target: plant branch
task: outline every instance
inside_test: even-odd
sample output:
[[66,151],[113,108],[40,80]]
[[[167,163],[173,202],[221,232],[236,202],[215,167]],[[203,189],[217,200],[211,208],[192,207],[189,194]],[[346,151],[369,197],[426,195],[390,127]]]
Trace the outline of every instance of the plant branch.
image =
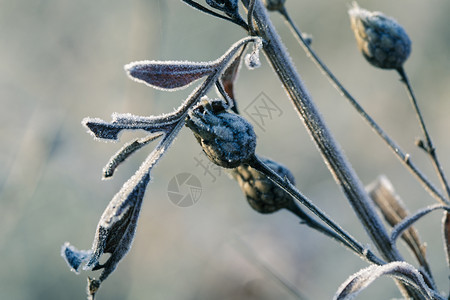
[[[414,93],[413,91],[407,75],[403,67],[396,69],[402,79],[400,80],[404,83],[418,119],[423,133],[425,138],[426,145],[422,145],[421,149],[423,149],[429,154],[434,166],[435,167],[442,185],[448,196],[450,199],[450,187],[448,182],[446,178],[442,167],[438,159],[435,148],[432,141],[431,137],[427,128]],[[444,203],[449,205],[449,200]]]
[[340,236],[337,239],[361,257],[368,260],[372,263],[379,265],[385,264],[385,262],[379,258],[371,251],[362,245],[348,233],[344,230],[330,218],[305,196],[298,191],[288,180],[282,178],[275,172],[267,166],[255,155],[248,163],[250,166],[266,176],[295,199],[318,217],[325,223],[335,232]]
[[[340,185],[358,217],[372,240],[385,259],[389,261],[404,261],[399,252],[391,247],[388,234],[370,199],[365,191],[363,186],[350,164],[344,156],[321,117],[293,64],[286,50],[274,28],[260,0],[256,0],[253,18],[256,24],[255,30],[258,35],[264,39],[264,51],[273,68],[279,77],[289,97],[293,103],[304,124],[321,153],[329,169],[336,181]],[[420,299],[424,298],[412,289],[403,286],[398,286],[405,295]],[[248,6],[248,0],[243,0],[244,6]]]
[[424,187],[435,199],[444,204],[449,204],[448,199],[444,196],[438,190],[426,177],[411,160],[409,154],[405,153],[387,134],[363,108],[358,102],[340,82],[326,65],[319,57],[304,38],[301,32],[297,27],[291,18],[284,6],[279,11],[286,20],[294,34],[297,38],[300,44],[309,57],[330,81],[335,88],[344,96],[360,115],[388,146],[402,163],[407,168],[412,172]]
[[[387,232],[378,215],[376,215],[374,206],[364,189],[364,188],[348,162],[344,157],[326,125],[322,119],[290,59],[287,52],[275,31],[271,22],[267,15],[265,10],[260,1],[256,0],[253,18],[256,22],[256,31],[265,41],[263,49],[273,67],[283,84],[288,94],[311,136],[318,147],[326,163],[338,184],[341,186],[359,218],[363,223],[366,229],[378,248],[388,260],[399,260],[399,254],[392,252],[389,246],[389,238]],[[248,4],[248,0],[244,0],[244,4]]]

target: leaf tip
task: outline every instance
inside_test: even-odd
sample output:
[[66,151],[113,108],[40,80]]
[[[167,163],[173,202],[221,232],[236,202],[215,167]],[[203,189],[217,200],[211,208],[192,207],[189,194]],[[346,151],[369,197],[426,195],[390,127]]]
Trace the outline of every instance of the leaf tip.
[[64,259],[71,269],[71,271],[75,272],[77,275],[79,272],[79,267],[85,262],[89,260],[92,253],[92,251],[90,250],[79,250],[73,246],[68,242],[66,242],[61,248],[61,255]]

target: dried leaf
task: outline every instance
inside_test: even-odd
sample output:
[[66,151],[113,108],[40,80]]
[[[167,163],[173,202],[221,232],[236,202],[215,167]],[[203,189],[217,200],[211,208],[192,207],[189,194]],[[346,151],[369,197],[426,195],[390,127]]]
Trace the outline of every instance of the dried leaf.
[[[165,136],[140,167],[136,174],[128,180],[110,202],[102,215],[98,224],[92,248],[91,250],[79,250],[67,243],[64,244],[61,251],[62,255],[73,271],[77,271],[82,263],[86,263],[83,270],[103,270],[98,280],[88,280],[88,293],[92,299],[101,282],[105,280],[115,269],[120,261],[130,249],[134,236],[144,194],[150,178],[150,172],[153,167],[168,149],[183,125],[183,122],[179,122],[170,133]],[[111,255],[103,265],[99,263],[100,257],[105,253],[111,253]]]
[[[211,10],[200,4],[192,0],[181,0],[186,4],[202,12],[225,20],[229,21],[238,25],[248,31],[248,27],[247,25],[240,15],[238,11],[237,0],[233,0],[230,2],[235,2],[235,10],[232,5],[226,4],[222,1],[210,0],[206,0],[209,6],[217,8],[221,11],[226,12],[224,13],[228,16],[224,16]],[[229,2],[231,1],[226,1]]]
[[79,250],[73,246],[68,242],[67,242],[62,246],[61,251],[61,255],[65,260],[67,264],[68,264],[72,271],[78,274],[79,272],[79,268],[82,264],[87,262],[90,258],[92,255],[92,251],[90,250]]
[[239,73],[241,62],[242,56],[244,52],[246,47],[244,46],[240,53],[236,56],[232,62],[226,69],[221,76],[217,85],[218,90],[227,101],[230,105],[230,108],[236,113],[238,113],[237,104],[234,93],[234,83],[237,79]]
[[396,241],[400,235],[417,221],[429,213],[436,210],[442,209],[448,211],[450,211],[450,207],[448,206],[436,205],[432,205],[420,210],[414,214],[406,218],[396,225],[392,230],[390,239],[392,244],[395,244]]
[[158,89],[171,91],[176,89],[180,89],[186,87],[196,80],[213,73],[218,65],[217,61],[213,62],[200,62],[178,61],[138,61],[125,65],[125,69],[128,75],[135,81],[144,83],[154,88]]
[[206,0],[206,3],[210,6],[214,8],[225,12],[226,13],[233,13],[237,11],[238,9],[238,1],[236,0]]
[[443,221],[444,240],[445,244],[446,254],[447,264],[450,269],[450,215],[448,211],[447,211],[444,216]]
[[86,117],[88,118],[83,119],[82,124],[87,127],[92,135],[96,138],[108,140],[117,140],[120,132],[125,129],[122,125],[120,127],[110,123],[108,123],[98,118],[92,118]]
[[117,153],[112,156],[106,165],[103,170],[103,179],[106,179],[112,177],[114,173],[116,168],[132,154],[146,145],[157,138],[162,136],[163,134],[162,133],[152,136],[148,136],[143,138],[134,140],[131,142],[124,145]]
[[112,122],[107,122],[98,118],[92,118],[88,117],[83,119],[82,123],[96,139],[117,140],[122,130],[144,130],[151,133],[158,132],[166,132],[170,130],[179,119],[178,112],[173,112],[173,113],[164,115],[145,117],[128,114],[120,114],[114,113],[112,116]]
[[[396,225],[409,215],[409,213],[400,197],[395,191],[393,186],[387,177],[381,176],[367,188],[369,195],[381,211],[386,221],[393,227]],[[419,235],[416,229],[410,226],[402,235],[402,238],[407,244],[410,250],[413,252],[420,264],[426,271],[430,273],[429,266],[426,259],[425,246],[420,240]]]
[[206,3],[210,6],[225,13],[228,16],[237,24],[243,26],[245,29],[245,22],[240,15],[239,12],[238,0],[206,0]]
[[411,265],[405,262],[392,262],[387,264],[379,266],[380,265],[373,265],[361,270],[348,278],[339,288],[333,299],[338,300],[343,300],[354,299],[359,293],[370,285],[374,281],[380,277],[386,275],[392,276],[405,282],[413,287],[427,299],[440,299],[444,300],[445,299],[432,290],[426,285],[420,272]]
[[[102,281],[108,277],[111,272],[115,269],[120,260],[124,257],[131,247],[135,232],[140,210],[146,187],[150,179],[149,172],[142,177],[134,175],[113,198],[105,210],[98,225],[92,249],[93,251],[91,258],[84,268],[85,270],[94,269],[92,270],[104,269],[99,279]],[[105,263],[100,266],[99,260],[103,253],[111,253],[111,255]]]

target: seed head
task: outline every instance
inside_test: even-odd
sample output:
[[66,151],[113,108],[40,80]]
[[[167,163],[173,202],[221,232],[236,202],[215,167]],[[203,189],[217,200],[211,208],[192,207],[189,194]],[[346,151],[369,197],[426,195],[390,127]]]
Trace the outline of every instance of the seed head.
[[284,4],[287,1],[285,0],[264,0],[264,4],[268,10],[273,11],[277,11],[283,8]]
[[380,12],[371,12],[361,8],[354,2],[352,7],[349,11],[351,26],[355,35],[358,47],[366,59],[374,66],[385,69],[399,69],[407,59],[411,51],[411,42],[404,28],[394,19],[386,16]]
[[189,112],[189,115],[186,121],[186,126],[191,129],[206,154],[211,161],[220,166],[226,168],[234,168],[247,161],[253,156],[256,145],[256,136],[252,126],[249,122],[239,115],[225,111],[225,103],[221,100],[203,100]]
[[[293,201],[293,198],[264,175],[253,168],[245,164],[243,164],[233,170],[232,175],[238,182],[248,201],[248,202],[253,209],[264,214],[272,213],[283,208],[288,208]],[[279,175],[284,178],[286,177],[293,185],[295,180],[295,179],[291,172],[285,167],[272,160],[264,158],[260,158],[262,161]]]

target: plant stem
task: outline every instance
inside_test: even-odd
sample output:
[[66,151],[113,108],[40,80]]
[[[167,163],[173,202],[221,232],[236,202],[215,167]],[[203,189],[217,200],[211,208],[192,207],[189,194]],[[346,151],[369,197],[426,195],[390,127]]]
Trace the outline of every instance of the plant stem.
[[[426,145],[420,144],[418,145],[429,154],[434,166],[435,167],[442,185],[448,196],[450,199],[450,187],[446,178],[442,167],[439,161],[436,153],[436,149],[433,144],[431,137],[427,128],[424,121],[423,116],[420,110],[413,90],[406,73],[403,67],[400,67],[397,71],[401,77],[401,81],[404,83],[408,93],[408,95],[414,108],[415,112],[420,124],[423,133],[425,138]],[[448,200],[445,204],[449,204]]]
[[286,20],[295,34],[300,44],[309,57],[330,81],[335,88],[345,97],[361,116],[368,124],[380,137],[388,146],[402,163],[410,170],[429,193],[436,199],[443,204],[449,204],[448,199],[439,192],[436,188],[416,166],[411,160],[409,154],[405,153],[370,116],[340,82],[318,56],[305,40],[285,8],[278,10]]
[[[339,242],[354,252],[354,248],[343,238],[337,233],[328,227],[317,221],[310,216],[301,209],[297,203],[299,201],[294,197],[297,201],[291,203],[287,209],[292,213],[296,215],[301,221],[300,223],[306,225]],[[262,170],[257,170],[260,172]]]
[[[256,22],[255,30],[265,41],[263,49],[269,60],[283,84],[288,94],[310,134],[318,147],[323,157],[339,185],[343,188],[345,194],[354,208],[358,216],[363,223],[379,249],[390,259],[397,258],[387,246],[389,240],[387,232],[382,223],[380,218],[375,214],[375,210],[372,203],[359,180],[348,162],[344,157],[326,125],[322,119],[298,74],[289,58],[287,52],[275,31],[260,1],[255,2],[254,19]],[[248,4],[247,0],[243,2]]]
[[[388,234],[370,199],[365,191],[363,186],[350,164],[344,156],[321,117],[293,64],[286,50],[274,28],[260,0],[256,0],[253,17],[256,33],[265,40],[263,50],[282,83],[308,131],[319,149],[330,171],[342,189],[368,234],[384,258],[389,261],[404,261],[400,253],[391,247]],[[398,286],[406,296],[412,296],[415,300],[424,298],[408,287]],[[248,0],[243,0],[244,6],[248,6]]]
[[295,199],[318,217],[332,229],[341,237],[337,239],[363,258],[369,260],[369,261],[378,265],[382,265],[386,263],[379,258],[371,251],[363,246],[355,239],[338,225],[305,196],[298,191],[288,180],[282,178],[275,172],[263,163],[263,162],[255,156],[248,162],[250,166],[266,176]]

